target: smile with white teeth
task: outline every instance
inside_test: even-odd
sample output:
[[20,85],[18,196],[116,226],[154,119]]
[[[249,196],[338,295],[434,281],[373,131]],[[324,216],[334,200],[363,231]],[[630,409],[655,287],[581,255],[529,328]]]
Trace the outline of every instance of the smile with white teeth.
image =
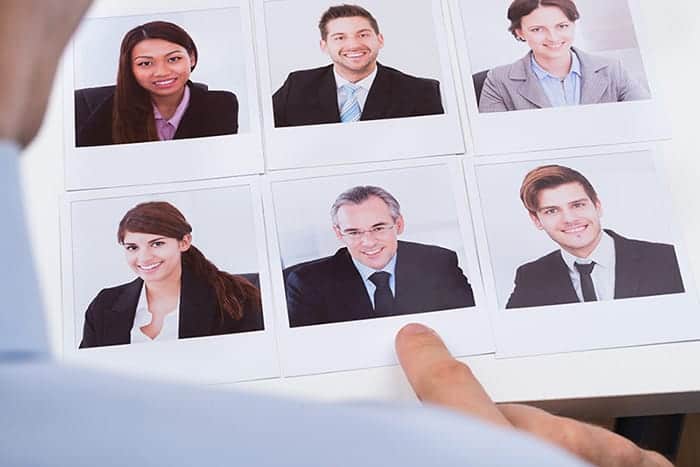
[[581,225],[583,226],[571,227],[573,228],[563,230],[564,233],[569,234],[574,234],[579,233],[583,231],[587,228],[587,225]]
[[171,79],[158,81],[156,81],[153,83],[157,86],[168,86],[175,82],[177,80],[174,78]]
[[360,52],[349,52],[342,54],[347,58],[359,58],[365,55],[366,55],[367,52],[362,51]]
[[160,266],[163,262],[161,261],[159,262],[147,265],[138,265],[138,268],[145,271],[150,271],[155,269]]
[[375,256],[379,254],[383,249],[384,248],[374,248],[376,249],[362,251],[363,254],[367,256]]

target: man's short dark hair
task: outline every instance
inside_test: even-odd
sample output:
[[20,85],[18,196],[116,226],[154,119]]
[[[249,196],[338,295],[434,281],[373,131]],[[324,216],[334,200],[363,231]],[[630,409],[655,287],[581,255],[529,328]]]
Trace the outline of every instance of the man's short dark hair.
[[557,7],[562,11],[569,21],[574,22],[580,18],[579,12],[575,4],[572,0],[514,0],[508,9],[507,16],[511,23],[508,29],[517,40],[523,40],[517,35],[516,31],[522,27],[521,21],[523,17],[528,15],[541,6],[552,6]]
[[520,197],[527,210],[532,214],[536,214],[539,207],[538,197],[542,190],[554,188],[569,183],[578,183],[581,185],[588,196],[595,204],[599,204],[598,196],[592,185],[584,175],[577,171],[568,167],[557,165],[544,165],[536,168],[530,171],[525,177],[522,183],[520,191]]
[[321,38],[325,40],[327,36],[327,24],[332,20],[340,18],[357,17],[362,17],[367,19],[375,33],[375,34],[379,34],[379,27],[377,21],[368,10],[358,5],[342,4],[343,5],[332,6],[322,14],[318,26],[321,34]]

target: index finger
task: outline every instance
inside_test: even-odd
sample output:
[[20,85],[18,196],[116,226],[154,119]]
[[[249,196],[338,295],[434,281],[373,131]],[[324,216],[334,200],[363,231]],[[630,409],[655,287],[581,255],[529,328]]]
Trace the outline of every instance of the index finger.
[[458,361],[451,355],[441,339],[434,331],[420,324],[412,323],[403,327],[396,336],[395,345],[399,361],[408,380],[417,396],[420,400],[453,409],[499,425],[511,425],[500,412],[466,364]]

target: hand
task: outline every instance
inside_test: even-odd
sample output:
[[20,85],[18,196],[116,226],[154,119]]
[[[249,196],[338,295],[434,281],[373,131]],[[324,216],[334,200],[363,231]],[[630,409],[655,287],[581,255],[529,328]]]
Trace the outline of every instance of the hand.
[[554,444],[591,463],[598,466],[672,467],[671,463],[660,454],[642,449],[630,441],[605,429],[563,417],[555,416],[537,408],[519,404],[495,405],[467,365],[460,362],[452,357],[439,336],[434,331],[420,324],[409,324],[400,330],[396,338],[396,349],[400,363],[413,389],[421,401],[444,406],[491,423],[525,431]]
[[65,45],[75,29],[80,19],[90,4],[92,0],[3,0],[0,4],[0,75],[4,79],[0,89],[0,139],[12,140],[24,147],[34,138],[42,122],[57,66]]

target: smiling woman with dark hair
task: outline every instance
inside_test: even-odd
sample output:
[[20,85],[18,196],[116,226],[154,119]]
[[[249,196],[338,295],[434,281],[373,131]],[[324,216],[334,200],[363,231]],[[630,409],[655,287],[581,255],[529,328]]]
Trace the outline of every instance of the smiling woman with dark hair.
[[[221,271],[192,244],[192,228],[178,209],[166,202],[147,202],[136,206],[126,213],[119,225],[117,236],[120,244],[124,247],[127,264],[139,277],[126,284],[102,290],[87,308],[81,348],[245,332],[264,329],[259,289],[245,277]],[[257,275],[247,275],[252,280],[257,282]]]
[[521,59],[511,64],[494,68],[488,72],[479,101],[479,112],[493,112],[649,99],[649,92],[633,79],[618,60],[586,53],[574,46],[576,22],[581,16],[573,0],[513,0],[506,14],[510,22],[509,30],[518,41],[527,43],[531,50]]
[[201,137],[234,134],[238,132],[238,102],[235,94],[227,91],[209,91],[204,84],[195,85],[189,79],[199,60],[198,50],[193,40],[185,30],[175,24],[163,21],[154,21],[136,27],[126,33],[121,44],[117,78],[114,94],[97,107],[80,128],[76,128],[76,143],[77,147]]

